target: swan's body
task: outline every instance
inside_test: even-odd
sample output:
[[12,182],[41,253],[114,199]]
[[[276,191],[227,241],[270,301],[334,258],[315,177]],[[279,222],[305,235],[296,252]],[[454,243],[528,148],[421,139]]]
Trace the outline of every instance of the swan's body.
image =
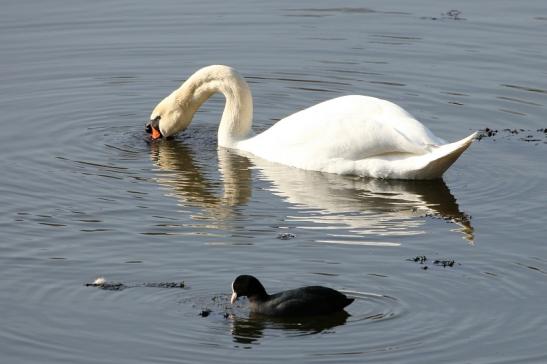
[[217,65],[203,68],[193,75],[176,90],[158,104],[151,115],[149,131],[157,131],[158,136],[170,136],[185,129],[190,123],[195,112],[213,93],[222,92],[227,99],[218,132],[218,146],[237,149],[271,161],[303,169],[342,174],[351,174],[370,177],[402,179],[430,179],[439,178],[472,142],[476,133],[450,145],[434,135],[422,124],[400,107],[388,101],[366,96],[344,96],[326,101],[284,118],[267,130],[255,136],[251,131],[253,109],[251,92],[247,84],[237,72],[230,67]]

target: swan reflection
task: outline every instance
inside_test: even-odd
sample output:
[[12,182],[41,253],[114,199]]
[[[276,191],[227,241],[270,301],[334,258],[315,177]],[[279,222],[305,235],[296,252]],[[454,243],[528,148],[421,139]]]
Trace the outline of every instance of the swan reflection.
[[251,196],[251,162],[246,158],[226,150],[218,151],[219,164],[217,168],[216,153],[208,153],[206,160],[195,158],[191,148],[179,140],[164,140],[160,143],[151,143],[151,158],[160,169],[162,173],[158,173],[157,182],[161,185],[168,186],[170,191],[180,200],[182,205],[196,206],[203,209],[208,214],[221,222],[229,219],[236,215],[234,207],[247,203]]
[[[365,178],[354,176],[342,176],[287,167],[257,158],[252,158],[253,162],[259,169],[262,178],[272,182],[271,192],[283,198],[295,207],[295,212],[287,217],[288,221],[305,223],[310,222],[321,225],[344,226],[351,229],[352,234],[369,235],[392,236],[424,233],[419,229],[424,222],[420,217],[427,216],[439,218],[456,223],[468,241],[473,242],[473,230],[468,215],[460,211],[456,200],[442,179],[426,181],[390,180]],[[373,245],[391,245],[384,242],[369,242]],[[340,242],[340,239],[324,241],[327,242]],[[357,242],[349,240],[344,243],[352,244]]]
[[197,206],[221,224],[242,212],[236,207],[247,204],[251,198],[253,178],[252,173],[256,168],[255,184],[259,179],[268,186],[269,191],[291,205],[282,219],[289,225],[301,228],[334,230],[323,242],[333,243],[390,245],[386,242],[363,242],[363,237],[409,236],[424,233],[425,216],[447,220],[459,225],[458,229],[468,241],[473,242],[473,230],[468,216],[459,210],[458,204],[443,180],[423,181],[407,181],[368,179],[309,171],[285,166],[223,148],[203,152],[203,145],[200,146],[200,159],[195,157],[191,147],[180,140],[164,140],[152,145],[152,159],[160,169],[157,180],[160,184],[168,187],[184,206]]

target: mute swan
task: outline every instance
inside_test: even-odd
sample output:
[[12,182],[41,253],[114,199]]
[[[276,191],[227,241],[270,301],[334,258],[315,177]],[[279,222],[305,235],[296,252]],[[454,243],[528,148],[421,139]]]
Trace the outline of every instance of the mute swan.
[[171,136],[187,128],[199,107],[212,95],[219,92],[225,95],[226,102],[218,130],[218,146],[246,152],[267,160],[303,169],[342,174],[350,174],[368,177],[399,179],[439,179],[445,171],[469,147],[477,133],[450,144],[435,135],[403,109],[391,102],[372,97],[353,95],[334,98],[298,112],[279,121],[261,134],[254,135],[251,129],[252,124],[253,106],[251,91],[245,80],[231,67],[220,65],[211,65],[198,70],[178,88],[160,102],[154,109],[145,130],[152,135],[152,139]]

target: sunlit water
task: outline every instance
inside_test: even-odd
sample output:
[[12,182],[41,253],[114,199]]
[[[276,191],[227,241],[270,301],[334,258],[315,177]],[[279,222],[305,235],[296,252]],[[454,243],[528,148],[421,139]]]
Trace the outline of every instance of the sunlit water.
[[[432,1],[406,2],[261,2],[27,2],[3,3],[0,15],[0,109],[2,113],[0,192],[2,197],[0,221],[0,355],[3,363],[45,363],[280,362],[399,362],[546,363],[547,315],[547,260],[545,216],[547,185],[545,118],[547,102],[547,6],[543,1],[509,2],[490,1],[456,3]],[[255,97],[255,130],[263,130],[290,113],[323,100],[346,94],[366,94],[388,99],[402,105],[443,139],[456,140],[486,126],[499,132],[476,142],[439,182],[415,182],[369,180],[296,170],[216,147],[216,130],[224,99],[216,96],[201,109],[190,128],[173,140],[149,144],[142,129],[154,105],[196,69],[212,63],[231,64],[247,78]],[[343,315],[309,321],[275,321],[250,316],[244,300],[233,306],[227,301],[232,279],[242,273],[255,274],[271,292],[315,283],[336,288],[357,299]],[[105,290],[85,285],[99,276],[124,284],[124,290]],[[183,282],[184,288],[153,287],[160,282]],[[434,264],[434,260],[455,260],[453,267]],[[419,255],[429,258],[422,264],[411,260]]]

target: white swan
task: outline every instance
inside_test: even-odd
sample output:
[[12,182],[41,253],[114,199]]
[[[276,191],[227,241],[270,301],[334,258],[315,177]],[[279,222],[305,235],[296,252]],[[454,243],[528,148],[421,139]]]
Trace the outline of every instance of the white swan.
[[250,153],[267,160],[303,169],[342,174],[350,174],[369,177],[400,179],[430,179],[439,178],[471,144],[477,133],[450,144],[437,137],[423,125],[400,107],[388,101],[366,96],[344,96],[326,101],[286,117],[261,134],[255,135],[251,131],[253,108],[251,92],[247,83],[233,68],[221,65],[214,65],[200,69],[155,107],[146,128],[154,139],[171,136],[185,129],[191,122],[194,114],[209,97],[218,92],[224,94],[226,102],[218,130],[218,145]]

